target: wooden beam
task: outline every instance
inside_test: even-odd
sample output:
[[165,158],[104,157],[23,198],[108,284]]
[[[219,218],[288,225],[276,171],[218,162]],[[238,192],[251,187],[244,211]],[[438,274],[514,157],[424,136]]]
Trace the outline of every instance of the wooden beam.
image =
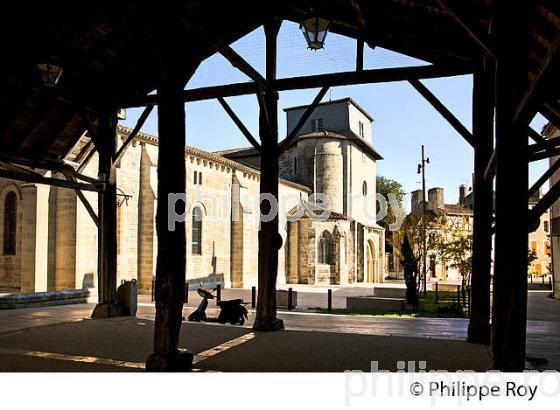
[[472,28],[467,24],[464,21],[459,15],[459,12],[449,6],[448,1],[444,0],[437,0],[438,3],[443,10],[466,32],[468,36],[478,44],[487,54],[494,58],[495,58],[495,54],[490,45],[491,42],[486,33],[478,33]]
[[560,180],[553,185],[533,207],[529,212],[529,226],[530,230],[535,230],[538,228],[541,216],[560,198]]
[[0,177],[6,178],[19,181],[31,183],[36,183],[70,189],[75,189],[95,192],[99,192],[101,189],[99,185],[79,183],[77,182],[72,182],[50,177],[45,177],[40,174],[33,172],[21,172],[13,170],[1,169],[0,167]]
[[550,149],[531,154],[527,157],[529,162],[534,162],[545,159],[560,155],[560,147]]
[[361,73],[364,69],[364,41],[362,40],[357,40],[356,47],[356,71]]
[[243,73],[252,80],[259,85],[259,88],[264,89],[268,88],[268,85],[264,77],[234,50],[229,46],[225,46],[219,53],[226,58],[230,62],[232,66],[236,68]]
[[545,103],[540,107],[539,111],[542,115],[558,129],[560,129],[560,112],[555,108],[551,105],[547,103]]
[[92,145],[94,145],[90,150],[84,159],[83,159],[78,167],[77,171],[80,172],[85,168],[91,159],[95,154],[97,151],[95,147],[95,144]]
[[118,167],[123,156],[130,144],[134,139],[140,131],[145,122],[151,113],[154,107],[152,106],[147,106],[142,113],[137,122],[136,125],[122,145],[116,153],[114,161],[114,166]]
[[295,139],[305,123],[306,123],[328,91],[330,87],[326,86],[321,89],[311,104],[307,108],[303,114],[300,118],[298,122],[285,140],[279,144],[278,155],[281,155]]
[[[496,162],[495,237],[492,316],[492,349],[493,369],[498,371],[519,372],[525,370],[527,311],[527,250],[529,246],[526,222],[529,218],[528,202],[525,192],[519,195],[519,187],[527,187],[529,182],[527,126],[515,120],[517,105],[524,93],[528,84],[528,64],[529,40],[528,36],[529,20],[535,6],[531,0],[519,0],[514,2],[507,0],[493,0],[492,28],[497,59],[496,72],[496,118],[495,122],[496,142]],[[512,222],[511,215],[521,222],[521,226]]]
[[[82,203],[98,229],[99,229],[100,225],[100,222],[98,217],[90,203],[82,191],[78,189],[74,189],[78,197]],[[66,179],[72,182],[76,182],[73,178],[67,175],[64,175]]]
[[560,158],[555,161],[533,185],[529,188],[527,197],[529,198],[537,192],[552,176],[560,167]]
[[437,111],[445,118],[448,122],[470,145],[474,147],[475,141],[472,134],[440,101],[432,92],[419,81],[412,78],[409,82],[432,106]]
[[560,31],[549,44],[549,47],[545,56],[542,60],[539,69],[535,74],[525,93],[519,102],[516,110],[515,121],[530,122],[537,112],[539,101],[545,92],[547,87],[552,79],[556,79],[555,74],[558,61],[558,52],[560,48]]
[[493,182],[485,178],[485,168],[493,152],[494,134],[494,65],[490,64],[483,71],[475,72],[473,78],[473,94],[472,103],[473,133],[477,142],[474,148],[474,170],[473,193],[474,198],[473,215],[472,269],[471,278],[471,299],[468,332],[467,340],[472,343],[489,344],[491,339],[490,316],[490,291],[492,244]]
[[184,153],[185,147],[185,111],[182,95],[183,85],[178,77],[175,81],[169,80],[161,84],[157,91],[162,100],[158,106],[159,151],[157,169],[158,173],[156,229],[158,237],[155,292],[156,314],[155,318],[153,352],[147,359],[146,371],[183,371],[192,368],[192,354],[179,349],[179,334],[182,322],[186,268],[187,260],[185,219],[176,218],[173,229],[169,229],[169,218],[174,218],[173,210],[178,216],[187,211],[185,200],[175,200],[170,211],[170,196],[185,192],[187,184]]
[[[271,88],[277,91],[286,91],[299,89],[320,88],[326,86],[339,86],[404,81],[415,79],[424,79],[450,77],[470,74],[474,71],[470,68],[458,67],[445,67],[433,65],[375,69],[359,72],[355,71],[288,78],[268,81]],[[201,101],[221,97],[228,97],[252,94],[259,92],[259,86],[255,81],[217,86],[183,90],[183,102]],[[158,104],[158,95],[149,95],[140,99],[128,102],[125,107],[137,107]]]
[[[278,254],[282,241],[279,231],[279,214],[275,211],[271,220],[261,221],[258,237],[258,296],[253,329],[260,331],[272,331],[284,328],[283,321],[277,317],[276,294],[276,287],[278,267]],[[261,108],[259,119],[259,131],[261,142],[261,162],[260,193],[272,196],[279,201],[279,187],[278,183],[279,169],[277,153],[278,145],[278,130],[277,115],[279,95],[273,88],[264,93],[266,114]],[[277,58],[277,35],[282,21],[273,20],[265,23],[266,59],[266,79],[269,84],[273,83],[276,78]],[[268,215],[272,210],[270,202],[263,199],[260,204],[261,215]]]
[[245,137],[260,153],[261,149],[261,146],[256,140],[251,133],[245,126],[233,110],[222,97],[218,97],[218,101],[223,108]]

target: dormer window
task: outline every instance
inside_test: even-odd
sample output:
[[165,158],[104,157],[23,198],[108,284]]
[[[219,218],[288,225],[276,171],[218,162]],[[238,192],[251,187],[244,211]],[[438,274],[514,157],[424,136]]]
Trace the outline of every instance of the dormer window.
[[312,120],[311,121],[311,132],[316,132],[317,128],[316,125],[316,120],[314,119]]
[[324,127],[323,118],[319,118],[318,121],[318,127],[317,125],[318,131],[323,131],[324,129]]
[[363,138],[364,138],[364,123],[360,121],[359,122],[359,136]]

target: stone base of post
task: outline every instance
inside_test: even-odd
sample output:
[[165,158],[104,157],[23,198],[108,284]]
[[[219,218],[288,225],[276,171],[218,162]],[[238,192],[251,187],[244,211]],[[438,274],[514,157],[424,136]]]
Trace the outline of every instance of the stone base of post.
[[146,367],[146,371],[155,372],[187,372],[192,370],[194,354],[188,350],[184,349],[178,349],[176,352],[168,354],[159,354],[153,353],[147,358]]
[[125,310],[123,306],[119,304],[115,303],[107,303],[103,304],[97,304],[94,309],[91,316],[92,319],[104,319],[113,317],[124,316],[129,316],[125,312]]
[[468,329],[467,342],[475,344],[480,344],[489,345],[491,342],[491,328],[490,324],[476,324],[470,323]]

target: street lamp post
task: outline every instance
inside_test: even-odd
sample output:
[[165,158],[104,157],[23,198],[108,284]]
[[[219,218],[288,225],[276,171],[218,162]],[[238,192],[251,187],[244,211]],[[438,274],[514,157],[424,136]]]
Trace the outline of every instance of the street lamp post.
[[427,288],[427,266],[426,262],[427,256],[427,246],[426,223],[426,198],[425,175],[425,166],[430,163],[429,158],[425,158],[425,154],[424,145],[421,145],[421,162],[418,166],[418,173],[421,173],[422,179],[422,214],[421,218],[422,222],[422,239],[423,253],[422,258],[423,292],[426,296]]

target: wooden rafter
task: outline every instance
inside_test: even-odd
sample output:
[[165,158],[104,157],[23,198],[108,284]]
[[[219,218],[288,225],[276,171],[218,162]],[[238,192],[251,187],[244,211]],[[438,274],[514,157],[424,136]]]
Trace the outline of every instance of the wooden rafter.
[[21,181],[23,182],[36,183],[64,188],[97,192],[101,191],[99,185],[75,182],[49,177],[45,177],[38,173],[32,171],[30,172],[24,172],[13,169],[12,170],[6,169],[0,169],[0,177]]
[[261,150],[261,146],[246,127],[233,110],[222,97],[219,97],[218,100],[220,104],[245,137],[260,153]]
[[[94,210],[90,203],[82,191],[78,189],[74,189],[78,197],[84,206],[86,210],[92,219],[98,229],[100,226],[100,221],[98,216]],[[65,177],[68,181],[76,183],[75,179],[67,175],[65,175]]]
[[433,107],[437,111],[441,114],[456,131],[473,147],[475,143],[474,138],[472,134],[445,106],[431,91],[418,80],[412,79],[408,81]]
[[528,197],[530,197],[538,191],[550,178],[560,167],[560,159],[557,159],[544,173],[528,190]]
[[[326,86],[339,86],[363,84],[369,84],[424,79],[449,77],[469,74],[473,72],[472,68],[457,67],[446,67],[431,65],[375,69],[358,72],[354,71],[298,77],[278,79],[269,82],[271,88],[277,91],[284,91],[300,89],[318,88]],[[258,83],[252,82],[245,82],[219,86],[207,87],[184,90],[183,95],[184,102],[199,101],[218,98],[253,94],[259,91]],[[158,95],[148,95],[141,99],[124,104],[128,107],[137,107],[158,104]]]
[[495,58],[495,54],[490,45],[491,43],[489,38],[487,34],[485,33],[478,32],[465,22],[463,18],[461,17],[459,12],[449,5],[448,0],[437,0],[437,2],[444,11],[467,33],[469,37],[477,43],[487,54]]
[[264,89],[268,87],[268,85],[264,77],[234,50],[229,46],[225,46],[219,53],[226,58],[233,66],[242,72],[258,84],[260,88]]
[[147,106],[142,113],[137,122],[134,128],[116,153],[113,163],[114,163],[114,166],[118,166],[124,154],[128,148],[130,144],[134,139],[140,131],[142,127],[151,113],[154,107],[152,106]]
[[321,89],[313,101],[311,105],[309,105],[293,129],[284,141],[279,144],[279,155],[283,153],[295,139],[302,128],[326,94],[330,88],[327,86]]

